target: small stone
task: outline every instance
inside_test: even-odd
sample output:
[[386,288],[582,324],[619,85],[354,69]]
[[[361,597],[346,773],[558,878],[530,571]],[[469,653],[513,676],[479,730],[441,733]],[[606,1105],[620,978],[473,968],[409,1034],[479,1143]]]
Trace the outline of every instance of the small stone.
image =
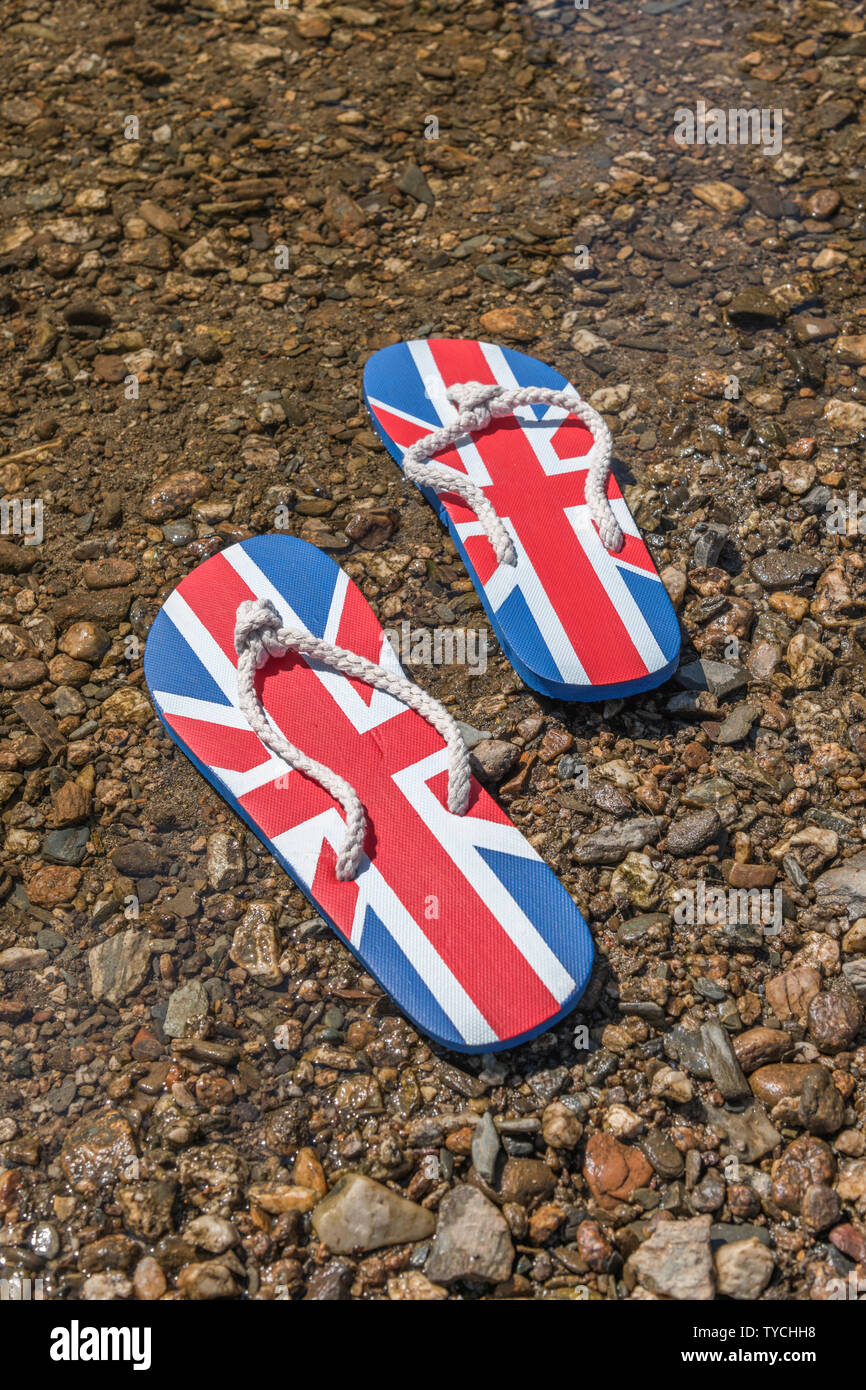
[[143,1257],[137,1264],[134,1270],[132,1279],[133,1287],[136,1297],[142,1301],[157,1301],[162,1297],[167,1288],[167,1282],[161,1267],[156,1259],[149,1255]]
[[711,1169],[704,1176],[693,1188],[690,1194],[689,1200],[692,1210],[698,1213],[711,1213],[720,1210],[726,1200],[726,1185],[723,1177],[717,1170]]
[[629,1258],[626,1265],[626,1275],[634,1278],[648,1291],[671,1299],[707,1301],[714,1297],[715,1289],[713,1260],[710,1243],[710,1216],[702,1215],[689,1220],[661,1222],[649,1237]]
[[823,873],[815,882],[815,890],[818,900],[828,898],[837,899],[847,908],[849,919],[853,921],[866,915],[866,850],[861,850],[847,859],[839,866]]
[[614,1253],[614,1247],[597,1222],[583,1219],[577,1229],[576,1242],[579,1254],[591,1271],[599,1273],[606,1272]]
[[50,908],[71,902],[78,890],[82,875],[80,869],[59,865],[45,865],[27,882],[27,895],[31,903],[39,907]]
[[791,550],[787,551],[769,551],[755,559],[750,566],[752,577],[766,590],[786,590],[815,578],[822,572],[825,562],[820,556],[804,551]]
[[855,921],[852,926],[845,934],[842,939],[842,948],[845,953],[855,953],[866,952],[866,918],[860,918]]
[[500,781],[516,764],[521,753],[517,746],[507,741],[492,739],[484,739],[475,744],[471,754],[471,761],[476,774],[482,778],[494,782]]
[[856,335],[843,335],[838,338],[835,345],[835,353],[841,362],[851,365],[866,365],[866,333]]
[[42,842],[42,857],[55,865],[79,865],[88,851],[88,841],[91,833],[86,826],[77,826],[68,830],[50,830]]
[[843,97],[834,100],[830,100],[822,103],[815,109],[814,118],[819,130],[826,132],[835,130],[856,115],[857,108],[854,102]]
[[842,1201],[853,1203],[859,1202],[866,1197],[866,1159],[845,1159],[839,1166],[839,1171],[836,1186],[836,1192]]
[[181,470],[167,476],[148,497],[142,505],[142,512],[148,520],[159,522],[184,516],[192,506],[194,502],[207,495],[211,486],[203,475],[193,470]]
[[409,1270],[400,1274],[389,1276],[387,1284],[388,1297],[393,1301],[442,1301],[449,1297],[446,1289],[434,1283],[418,1270]]
[[848,401],[834,398],[826,402],[824,409],[824,418],[833,434],[844,436],[855,436],[866,430],[866,405],[856,401]]
[[191,1025],[208,1016],[210,1000],[201,981],[193,980],[173,991],[168,1002],[165,1018],[162,1026],[165,1036],[171,1038],[185,1036]]
[[636,1188],[648,1186],[652,1178],[652,1168],[640,1150],[621,1144],[608,1134],[593,1134],[587,1143],[584,1164],[584,1175],[592,1193],[599,1205],[608,1210],[613,1210],[618,1203],[627,1201]]
[[355,235],[365,222],[366,215],[362,207],[338,185],[333,185],[327,190],[323,210],[325,216],[343,240]]
[[[426,1239],[436,1228],[436,1219],[431,1212],[397,1195],[379,1183],[356,1173],[350,1173],[341,1179],[313,1211],[312,1223],[318,1237],[335,1253],[372,1250],[394,1245]],[[451,1191],[440,1206],[440,1223],[445,1202],[456,1194]],[[510,1271],[510,1259],[507,1273],[500,1277],[505,1278]],[[439,1277],[431,1273],[430,1277],[435,1280]],[[476,1193],[481,1201],[486,1200]]]
[[861,1228],[850,1223],[845,1223],[837,1226],[829,1232],[829,1239],[832,1244],[856,1264],[866,1263],[866,1234]]
[[832,666],[833,662],[832,652],[824,645],[816,641],[805,632],[798,632],[789,642],[784,655],[795,684],[799,690],[815,689],[822,684],[827,668]]
[[326,39],[332,31],[332,21],[323,11],[313,11],[294,15],[294,24],[300,36],[306,39]]
[[143,728],[155,718],[154,708],[149,700],[139,691],[132,687],[126,687],[114,692],[102,703],[99,717],[104,721],[123,727],[129,726]]
[[417,164],[410,163],[397,182],[398,189],[412,198],[417,202],[432,206],[435,202],[435,197],[425,176]]
[[811,1000],[808,1011],[808,1028],[811,1039],[822,1052],[833,1054],[847,1050],[852,1047],[863,1024],[863,1009],[855,996],[840,992],[820,992]]
[[130,1048],[133,1058],[138,1061],[155,1061],[162,1055],[163,1045],[150,1029],[143,1027],[137,1031]]
[[643,1119],[627,1106],[618,1103],[606,1107],[602,1121],[605,1132],[612,1134],[618,1140],[633,1140],[645,1130],[645,1123]]
[[766,320],[776,322],[780,321],[785,317],[785,313],[773,295],[767,290],[754,286],[749,286],[735,294],[727,309],[728,317],[734,322],[748,322],[752,320]]
[[800,1212],[802,1223],[807,1230],[816,1234],[838,1223],[841,1215],[841,1204],[838,1194],[830,1187],[824,1184],[814,1184],[806,1188],[802,1198]]
[[475,1188],[462,1183],[445,1194],[440,1205],[435,1240],[425,1267],[425,1275],[434,1283],[448,1284],[464,1278],[491,1283],[503,1282],[510,1277],[514,1256],[512,1240],[508,1224],[499,1210]]
[[657,842],[661,835],[661,823],[655,818],[636,818],[605,826],[588,835],[578,832],[573,838],[575,846],[574,857],[577,863],[585,865],[598,864],[617,864],[631,851],[639,851]]
[[473,1132],[471,1147],[472,1162],[478,1175],[489,1184],[494,1181],[497,1162],[502,1151],[500,1140],[491,1112],[486,1111]]
[[135,565],[119,557],[110,556],[102,559],[85,563],[82,568],[82,578],[89,589],[105,589],[129,584],[136,578],[137,570]]
[[626,383],[621,383],[613,386],[600,388],[594,392],[590,398],[590,404],[601,413],[615,413],[628,403],[631,391],[630,386]]
[[831,1074],[826,1068],[818,1065],[790,1063],[777,1063],[760,1068],[750,1076],[749,1081],[755,1095],[772,1107],[773,1120],[786,1125],[797,1124],[817,1135],[833,1133],[841,1127],[844,1116],[844,1107],[840,1093],[834,1084]]
[[566,1219],[566,1212],[560,1204],[553,1202],[543,1204],[535,1209],[530,1216],[529,1221],[528,1239],[532,1243],[538,1245],[546,1244],[560,1227]]
[[660,576],[663,585],[667,592],[675,611],[679,612],[687,589],[687,577],[684,571],[672,565],[668,565],[661,571]]
[[820,971],[810,966],[799,966],[773,977],[767,982],[765,991],[768,1003],[776,1016],[782,1022],[794,1020],[805,1024],[809,1005],[821,988],[821,976]]
[[0,687],[11,690],[24,690],[38,684],[45,679],[48,673],[46,663],[30,657],[15,661],[10,661],[0,664]]
[[151,951],[149,938],[145,932],[129,930],[117,934],[91,949],[88,954],[92,997],[97,1001],[103,998],[116,1005],[136,991],[144,981],[149,970]]
[[803,1197],[807,1189],[814,1184],[831,1184],[835,1176],[836,1167],[832,1151],[826,1141],[806,1134],[790,1143],[772,1167],[773,1199],[784,1212],[799,1214]]
[[38,970],[43,968],[50,962],[50,956],[48,950],[26,947],[10,947],[0,951],[0,971],[17,971]]
[[221,892],[238,885],[243,881],[245,870],[244,855],[238,840],[228,832],[218,831],[209,836],[207,847],[207,871],[209,884],[216,891]]
[[674,1180],[682,1175],[684,1167],[683,1157],[667,1133],[659,1128],[651,1128],[640,1142],[639,1148],[659,1176],[666,1181]]
[[34,548],[3,539],[0,543],[0,574],[22,574],[32,569],[36,559]]
[[815,465],[803,459],[783,459],[780,464],[782,483],[787,492],[795,496],[801,496],[809,491],[815,480],[817,473]]
[[138,1159],[131,1127],[126,1118],[117,1111],[105,1109],[76,1121],[68,1131],[59,1156],[60,1165],[67,1180],[76,1192],[86,1195],[94,1195],[103,1187],[113,1185],[121,1174]]
[[731,1042],[738,1062],[744,1073],[748,1074],[760,1067],[780,1061],[792,1048],[793,1044],[790,1035],[782,1030],[765,1027],[755,1027],[735,1036]]
[[148,878],[160,872],[163,863],[161,855],[157,849],[144,841],[131,841],[112,850],[110,856],[112,864],[123,874],[138,878]]
[[235,1298],[238,1292],[238,1288],[233,1271],[225,1264],[214,1260],[187,1265],[181,1269],[177,1278],[178,1290],[192,1301],[208,1301]]
[[721,699],[726,697],[746,684],[748,680],[747,672],[739,665],[704,658],[680,668],[676,676],[677,683],[687,689],[700,690],[707,690]]
[[322,1164],[315,1150],[311,1147],[305,1146],[299,1150],[294,1163],[292,1175],[294,1183],[315,1193],[320,1197],[326,1196],[328,1189],[327,1182]]
[[94,622],[81,621],[72,624],[60,639],[59,644],[60,650],[73,659],[90,663],[99,661],[110,646],[110,640],[106,632]]
[[51,818],[58,827],[75,826],[82,820],[88,819],[93,799],[93,795],[89,788],[70,780],[51,794]]
[[573,744],[573,735],[566,730],[557,728],[551,728],[546,732],[538,749],[538,757],[541,762],[548,763],[566,754]]
[[694,196],[711,209],[725,216],[738,214],[749,208],[749,198],[731,184],[721,181],[707,181],[694,184],[691,190]]
[[839,208],[841,201],[839,193],[835,189],[826,188],[816,190],[805,200],[805,208],[809,217],[825,220],[834,214]]
[[630,852],[615,870],[612,876],[609,890],[615,901],[627,900],[634,909],[647,910],[654,906],[657,899],[657,886],[660,876],[649,855]]
[[288,1183],[272,1182],[252,1183],[247,1192],[252,1210],[276,1216],[289,1212],[305,1213],[312,1210],[319,1199],[318,1194],[307,1188]]
[[705,1106],[707,1121],[719,1134],[722,1140],[722,1156],[731,1155],[752,1164],[773,1150],[781,1141],[782,1136],[771,1121],[760,1102],[753,1102],[740,1113],[736,1113],[709,1105]]
[[730,1100],[740,1099],[750,1094],[750,1086],[737,1059],[727,1030],[719,1023],[710,1022],[703,1025],[701,1029],[702,1048],[707,1060],[713,1080],[725,1099]]
[[47,1222],[41,1222],[34,1227],[29,1235],[28,1242],[34,1253],[44,1260],[50,1260],[56,1257],[61,1247],[61,1242],[59,1234],[55,1226]]
[[222,1254],[238,1243],[239,1237],[235,1227],[225,1218],[211,1214],[205,1214],[193,1218],[184,1229],[184,1237],[200,1248],[212,1254]]
[[694,1086],[686,1073],[669,1067],[662,1067],[653,1077],[650,1094],[668,1100],[676,1104],[685,1104],[694,1098]]
[[577,1146],[582,1135],[583,1127],[574,1110],[558,1101],[553,1101],[545,1109],[542,1116],[542,1135],[546,1144],[555,1149],[572,1150]]
[[281,950],[276,921],[278,913],[275,905],[268,902],[253,902],[248,907],[240,924],[236,929],[230,951],[231,960],[265,985],[276,986],[282,981],[284,973],[279,963]]
[[775,1268],[775,1259],[771,1251],[755,1236],[745,1240],[735,1240],[720,1246],[714,1256],[718,1291],[721,1295],[739,1300],[754,1300],[758,1298],[770,1282]]
[[572,335],[572,344],[576,351],[583,356],[589,356],[608,347],[607,340],[595,333],[587,329],[579,329]]
[[721,724],[707,722],[703,726],[715,744],[729,745],[742,741],[749,733],[753,724],[762,712],[760,706],[750,702],[742,702],[729,712]]
[[711,807],[690,814],[671,825],[666,838],[666,847],[668,852],[678,857],[688,857],[698,852],[718,837],[722,830],[722,821],[717,811]]
[[121,1211],[124,1229],[133,1235],[153,1242],[172,1228],[172,1209],[177,1190],[177,1183],[171,1176],[145,1180],[119,1183],[115,1191],[115,1199]]
[[249,1165],[233,1146],[227,1143],[216,1142],[187,1148],[180,1153],[177,1162],[178,1174],[186,1201],[201,1211],[227,1217],[233,1209],[241,1205],[249,1176]]
[[866,1003],[866,957],[859,956],[854,960],[847,962],[843,965],[843,972],[849,984],[861,1001]]
[[527,1158],[509,1158],[504,1165],[501,1177],[499,1191],[504,1202],[512,1202],[525,1206],[537,1199],[546,1199],[553,1195],[555,1184],[555,1177],[548,1164],[539,1159]]
[[514,306],[489,310],[481,316],[480,323],[482,328],[494,338],[503,338],[514,341],[531,341],[539,335],[540,327],[537,317],[534,312],[521,306]]

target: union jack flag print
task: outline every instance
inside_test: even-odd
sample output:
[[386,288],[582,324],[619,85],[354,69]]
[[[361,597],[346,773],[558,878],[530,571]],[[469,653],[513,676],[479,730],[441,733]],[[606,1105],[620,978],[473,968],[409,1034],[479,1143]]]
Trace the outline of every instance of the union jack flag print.
[[[517,566],[499,564],[484,530],[465,502],[457,495],[422,489],[450,531],[504,651],[518,673],[532,687],[554,697],[587,701],[632,694],[659,684],[675,670],[681,637],[675,612],[612,473],[606,492],[626,540],[621,551],[614,554],[603,545],[583,495],[588,455],[594,440],[588,425],[559,406],[522,406],[511,416],[494,418],[485,429],[436,454],[436,462],[466,473],[490,501],[511,536],[517,552]],[[561,390],[570,383],[546,365],[520,352],[488,343],[465,340],[430,339],[397,344],[379,351],[366,363],[364,397],[380,437],[398,463],[411,444],[457,417],[446,395],[447,387],[470,381],[512,387],[540,386]]]
[[256,834],[371,974],[420,1029],[447,1047],[468,1052],[511,1047],[553,1024],[576,1004],[585,987],[594,953],[585,921],[563,886],[490,796],[474,780],[468,812],[462,817],[447,810],[448,757],[444,740],[424,718],[396,698],[295,653],[269,660],[257,673],[257,687],[268,718],[290,742],[352,783],[366,810],[368,826],[360,871],[351,881],[338,881],[334,867],[345,830],[341,810],[325,789],[272,754],[248,725],[238,705],[234,632],[237,609],[244,600],[270,598],[283,621],[402,674],[395,654],[360,590],[330,557],[299,539],[269,534],[234,545],[195,568],[168,598],[150,630],[145,655],[145,675],[156,709],[172,738]]

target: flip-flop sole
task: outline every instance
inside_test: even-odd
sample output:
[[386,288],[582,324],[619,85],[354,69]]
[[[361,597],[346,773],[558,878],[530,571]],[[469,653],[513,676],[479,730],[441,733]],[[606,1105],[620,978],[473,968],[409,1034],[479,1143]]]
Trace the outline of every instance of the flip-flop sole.
[[[675,671],[681,642],[677,616],[612,473],[607,493],[626,539],[618,555],[605,549],[584,500],[585,458],[594,441],[588,425],[558,408],[531,406],[492,421],[485,430],[436,455],[436,461],[468,474],[490,500],[513,538],[519,558],[515,567],[498,564],[491,545],[473,513],[459,496],[421,489],[450,532],[505,654],[528,685],[553,698],[588,701],[635,694],[659,685]],[[411,444],[456,416],[445,396],[446,387],[469,380],[502,385],[565,388],[568,380],[542,362],[509,348],[467,340],[430,339],[401,343],[381,349],[365,364],[364,397],[379,436],[398,464]]]
[[566,890],[493,799],[474,779],[469,811],[461,817],[447,811],[447,752],[443,739],[421,716],[393,697],[293,654],[267,663],[257,676],[264,709],[290,742],[343,776],[359,793],[369,819],[364,860],[354,881],[338,882],[334,866],[345,828],[341,810],[325,790],[272,755],[249,727],[238,706],[234,630],[237,607],[243,600],[269,597],[286,622],[402,673],[395,654],[360,590],[330,557],[300,539],[268,534],[231,546],[194,569],[171,594],[152,625],[145,652],[145,675],[156,709],[170,736],[262,842],[371,975],[420,1029],[447,1048],[480,1053],[514,1046],[551,1026],[576,1005],[586,985],[594,952],[586,924]]

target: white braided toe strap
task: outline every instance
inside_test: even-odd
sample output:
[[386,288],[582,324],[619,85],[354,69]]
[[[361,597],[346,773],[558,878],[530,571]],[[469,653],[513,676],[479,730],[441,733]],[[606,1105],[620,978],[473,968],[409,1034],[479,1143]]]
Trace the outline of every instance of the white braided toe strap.
[[237,611],[234,640],[238,658],[239,708],[256,734],[269,749],[291,767],[319,783],[344,809],[346,820],[345,837],[336,862],[336,877],[343,882],[354,878],[360,864],[367,824],[364,808],[354,788],[330,768],[311,759],[292,744],[269,722],[255,685],[255,672],[271,657],[283,657],[290,649],[393,695],[422,715],[442,736],[448,747],[448,808],[453,814],[466,814],[472,784],[469,755],[455,720],[440,703],[412,682],[356,654],[337,647],[305,631],[284,627],[276,609],[268,599],[242,602]]
[[619,551],[624,543],[624,537],[607,497],[607,482],[611,471],[612,437],[604,419],[574,391],[530,386],[513,388],[475,382],[453,384],[446,391],[447,400],[459,411],[456,419],[417,441],[404,454],[402,465],[405,476],[421,486],[431,486],[437,491],[449,491],[461,496],[477,517],[493,547],[498,563],[513,566],[517,564],[517,553],[508,532],[481,488],[465,475],[446,465],[429,461],[433,456],[469,433],[484,429],[492,418],[508,415],[519,407],[538,404],[558,406],[583,420],[591,430],[594,438],[585,480],[586,501],[603,543],[610,551]]

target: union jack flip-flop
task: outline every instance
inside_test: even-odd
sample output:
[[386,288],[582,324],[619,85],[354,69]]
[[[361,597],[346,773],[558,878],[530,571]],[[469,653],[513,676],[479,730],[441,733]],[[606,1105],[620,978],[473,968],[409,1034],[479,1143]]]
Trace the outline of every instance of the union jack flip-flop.
[[195,568],[169,596],[151,628],[145,654],[145,676],[157,710],[168,733],[269,850],[370,973],[420,1029],[445,1046],[465,1052],[494,1051],[522,1042],[555,1023],[578,1003],[587,981],[594,952],[587,927],[570,895],[493,799],[472,779],[460,731],[446,709],[404,677],[393,649],[360,590],[330,557],[297,538],[269,534],[234,545]]
[[596,700],[633,694],[661,684],[676,668],[681,636],[675,612],[610,468],[612,442],[606,423],[559,373],[525,354],[492,344],[467,340],[429,339],[397,344],[378,351],[365,365],[364,396],[380,438],[411,480],[416,481],[449,529],[505,654],[525,682],[545,695],[572,700]]

